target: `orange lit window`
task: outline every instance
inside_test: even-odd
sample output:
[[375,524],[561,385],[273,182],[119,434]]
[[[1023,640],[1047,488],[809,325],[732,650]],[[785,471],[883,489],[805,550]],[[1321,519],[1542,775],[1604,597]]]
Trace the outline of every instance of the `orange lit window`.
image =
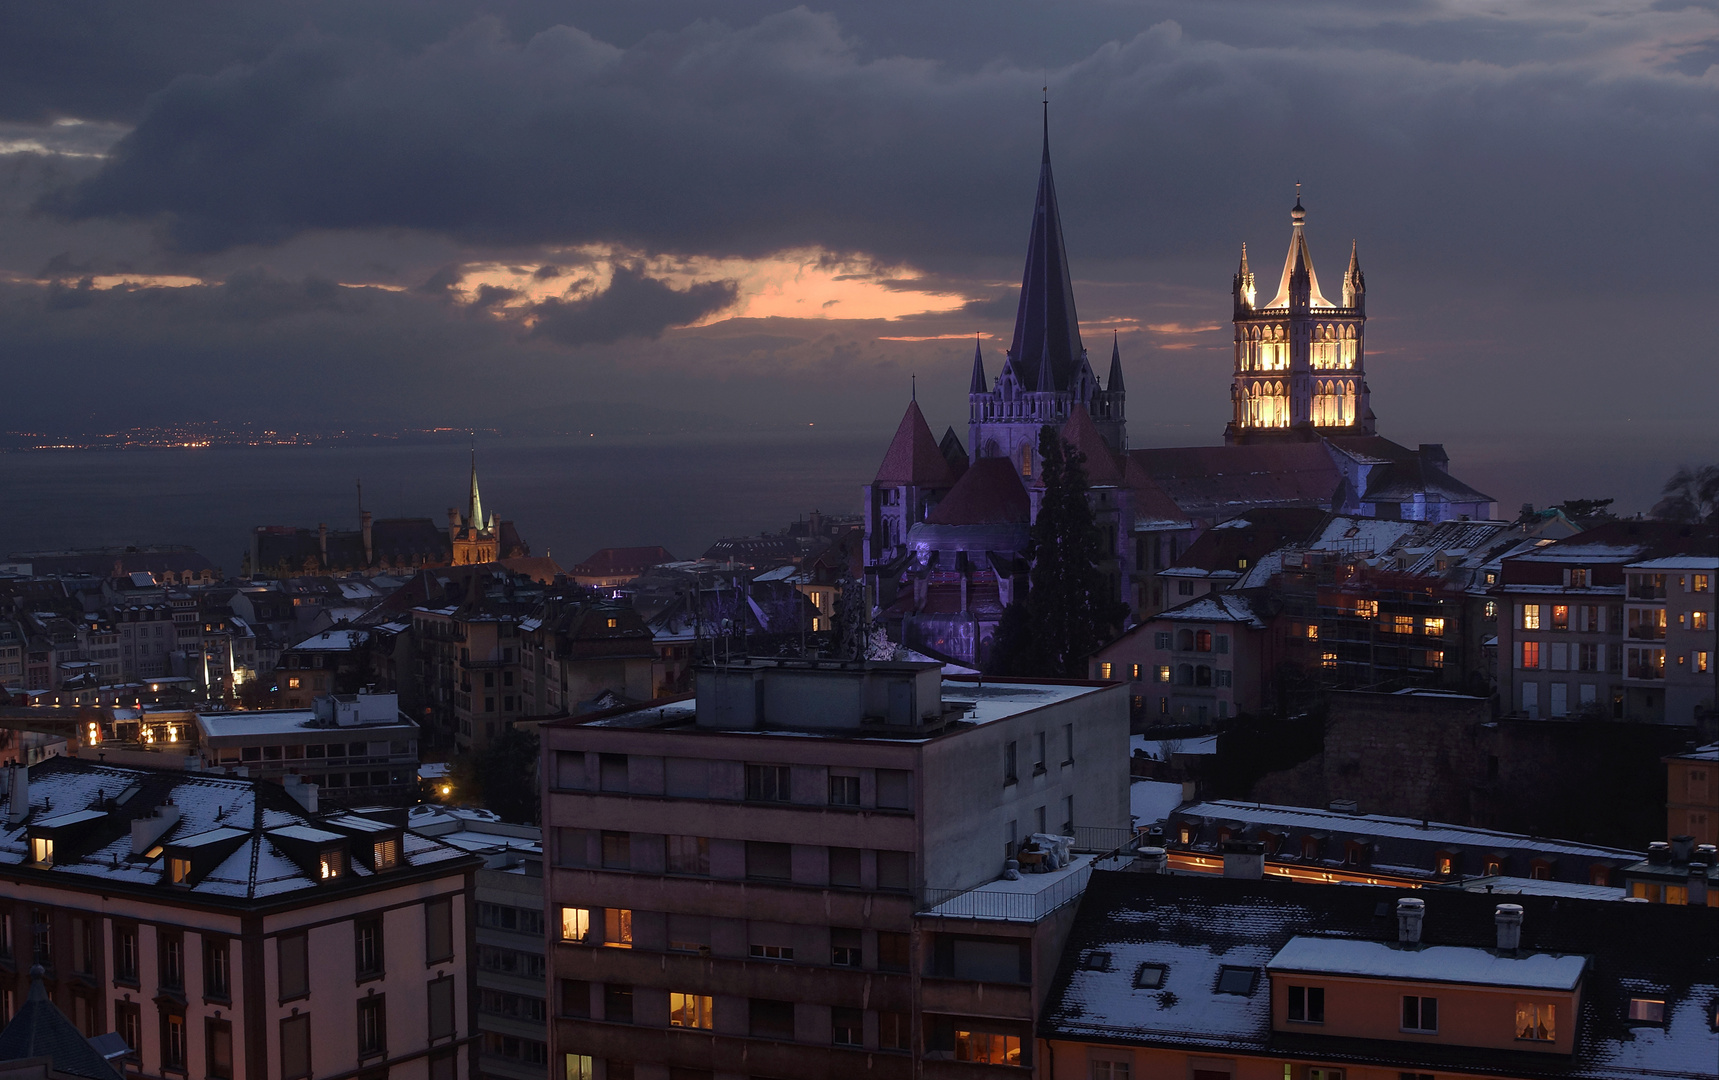
[[1540,665],[1540,643],[1536,641],[1525,641],[1520,643],[1520,666],[1524,669],[1538,669]]
[[1305,635],[1308,640],[1319,640],[1319,628],[1317,624],[1309,624],[1306,628]]
[[955,1034],[955,1060],[987,1064],[1021,1065],[1021,1038],[1017,1035],[986,1032],[957,1030]]
[[1552,629],[1562,631],[1569,630],[1569,605],[1553,605],[1551,609]]
[[1551,1042],[1556,1040],[1555,1023],[1555,1005],[1551,1004],[1518,1002],[1516,1008],[1515,1037],[1520,1040]]
[[1424,633],[1428,636],[1440,637],[1444,635],[1445,629],[1445,620],[1441,617],[1428,617],[1423,620]]
[[301,685],[301,681],[299,677],[294,676],[287,679],[288,689],[295,690],[300,689]]
[[1541,609],[1539,604],[1527,604],[1522,607],[1521,629],[1540,629],[1541,623]]
[[619,948],[631,948],[633,941],[631,923],[632,911],[628,909],[609,908],[604,911],[604,945]]

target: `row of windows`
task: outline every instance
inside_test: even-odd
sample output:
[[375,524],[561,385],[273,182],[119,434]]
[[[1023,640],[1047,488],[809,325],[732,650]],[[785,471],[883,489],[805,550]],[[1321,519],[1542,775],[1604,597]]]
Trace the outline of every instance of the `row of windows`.
[[[646,1018],[636,1007],[634,986],[623,984],[595,984],[581,980],[562,979],[559,983],[559,1016],[581,1019],[598,1019],[612,1023],[656,1022],[656,1026],[714,1030],[718,1006],[715,998],[692,991],[669,991],[666,995],[667,1013]],[[794,1002],[756,998],[724,1000],[723,1007],[745,1007],[745,1031],[750,1037],[794,1041],[797,1037]],[[866,1010],[839,1006],[830,1008],[829,1044],[840,1046],[863,1047]],[[910,1050],[910,1016],[906,1013],[877,1011],[878,1049]],[[580,1076],[570,1064],[568,1077]],[[741,1026],[725,1022],[724,1028]]]
[[[561,827],[555,829],[556,866],[719,877],[853,888],[862,887],[862,865],[869,860],[874,865],[876,889],[905,891],[913,886],[912,852],[838,847],[819,848],[800,846],[805,853],[821,852],[824,859],[803,859],[798,877],[794,868],[794,844],[713,839],[705,837],[589,830]],[[721,857],[713,864],[713,845]]]
[[863,779],[871,779],[873,809],[912,810],[912,774],[909,770],[842,768],[813,769],[772,763],[750,763],[682,758],[632,758],[623,754],[590,754],[580,751],[555,751],[555,789],[571,791],[593,790],[619,794],[628,793],[699,799],[740,799],[753,802],[823,805],[862,809]]
[[[1032,753],[1032,776],[1038,776],[1048,772],[1050,736],[1042,731],[1034,734],[1028,743]],[[1017,783],[1019,778],[1019,741],[1011,740],[1003,746],[1003,784],[1007,785]],[[1061,733],[1062,766],[1072,765],[1074,761],[1074,730],[1072,724],[1064,724]],[[1101,678],[1110,678],[1107,673]]]
[[[561,907],[559,917],[559,941],[570,944],[630,949],[635,948],[634,927],[635,912],[631,909],[571,907]],[[711,937],[708,922],[681,919],[670,915],[667,924],[667,951],[711,955]],[[750,942],[747,957],[780,962],[819,963],[819,957],[796,957],[796,948],[780,937],[780,929],[764,929],[765,924],[749,925],[749,935],[765,939]],[[863,965],[863,931],[858,928],[829,927],[830,952],[827,964],[835,967],[858,968]],[[907,971],[910,941],[907,933],[876,931],[879,971]]]

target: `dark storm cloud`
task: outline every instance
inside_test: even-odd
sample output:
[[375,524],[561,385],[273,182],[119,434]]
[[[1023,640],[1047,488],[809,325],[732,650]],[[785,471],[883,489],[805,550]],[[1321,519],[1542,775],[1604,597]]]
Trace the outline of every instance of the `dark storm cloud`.
[[644,273],[640,267],[617,263],[608,289],[587,298],[574,300],[548,299],[532,306],[531,314],[535,321],[531,336],[576,346],[612,343],[628,337],[656,338],[668,327],[687,325],[731,306],[737,298],[737,288],[732,281],[702,282],[681,291]]
[[[922,54],[871,56],[834,16],[793,9],[735,29],[704,21],[616,46],[573,26],[554,26],[519,41],[497,20],[481,20],[422,50],[314,35],[213,75],[186,75],[160,91],[104,170],[47,202],[62,215],[163,220],[174,245],[191,252],[278,241],[309,230],[406,227],[484,244],[615,243],[639,251],[753,255],[809,244],[941,267],[1014,252],[1032,180],[1039,71],[1004,63],[960,71]],[[1413,11],[1343,23],[1323,39],[1284,14],[1254,8],[1296,44],[1232,43],[1161,21],[1052,70],[1053,139],[1071,244],[1087,258],[1179,257],[1234,245],[1244,222],[1278,222],[1292,180],[1306,179],[1315,216],[1341,205],[1350,234],[1392,234],[1422,245],[1421,263],[1489,275],[1496,244],[1536,245],[1542,276],[1564,278],[1586,262],[1661,233],[1658,269],[1693,268],[1697,249],[1680,238],[1719,231],[1707,188],[1719,165],[1719,88],[1679,73],[1669,44],[1660,63],[1629,56],[1631,36],[1603,18],[1488,20]],[[1682,217],[1670,235],[1667,207]]]

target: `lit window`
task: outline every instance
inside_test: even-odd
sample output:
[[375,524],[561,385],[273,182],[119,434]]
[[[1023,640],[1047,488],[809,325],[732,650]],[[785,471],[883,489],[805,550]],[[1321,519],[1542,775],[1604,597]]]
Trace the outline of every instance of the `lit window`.
[[1522,606],[1522,616],[1521,629],[1540,629],[1540,604],[1527,604]]
[[1520,667],[1524,669],[1538,669],[1540,665],[1540,643],[1536,641],[1522,641],[1520,645]]
[[1030,478],[1033,474],[1033,464],[1031,447],[1023,445],[1021,448],[1021,476]]
[[1691,614],[1691,629],[1696,630],[1706,630],[1709,624],[1708,613],[1704,611],[1696,611]]
[[299,677],[293,676],[287,679],[288,689],[295,690],[300,689],[301,685],[301,681]]
[[338,850],[332,850],[321,853],[319,861],[321,878],[325,880],[340,878],[343,874],[344,866],[344,861],[341,854]]
[[1327,651],[1322,654],[1322,667],[1329,669],[1335,669],[1338,665],[1338,654],[1335,652]]
[[1169,683],[1171,680],[1171,667],[1168,665],[1161,665],[1157,667],[1156,680],[1160,683]]
[[604,927],[604,944],[610,947],[631,949],[633,940],[631,923],[632,909],[606,908],[605,912]]
[[31,839],[32,856],[35,862],[43,865],[50,864],[53,858],[54,844],[52,839],[41,837]]
[[1423,622],[1425,635],[1438,637],[1443,636],[1445,629],[1445,620],[1441,617],[1426,617]]
[[1487,621],[1495,620],[1497,616],[1497,605],[1496,601],[1489,600],[1484,603],[1483,610],[1483,616]]
[[1138,682],[1141,677],[1141,665],[1137,664],[1133,664],[1131,667],[1131,679]]
[[1693,577],[1693,592],[1705,592],[1709,591],[1710,585],[1710,577],[1706,574],[1695,574]]
[[171,857],[167,860],[170,882],[174,884],[187,884],[191,873],[191,862],[188,858],[180,857]]
[[613,629],[618,627],[618,618],[607,618],[607,628]]
[[1444,650],[1427,650],[1426,655],[1426,667],[1437,669],[1442,669],[1444,665]]
[[1393,615],[1387,617],[1383,624],[1383,629],[1389,632],[1404,634],[1412,634],[1414,630],[1414,620],[1412,616],[1404,615]]
[[563,1080],[593,1080],[594,1074],[594,1059],[591,1055],[572,1054],[565,1054],[565,1064]]
[[1018,1035],[989,1032],[957,1030],[955,1034],[955,1060],[986,1064],[1021,1065],[1021,1040]]
[[583,943],[589,939],[591,927],[591,911],[585,908],[563,907],[561,911],[561,941]]
[[1378,602],[1375,600],[1361,600],[1356,602],[1356,615],[1361,618],[1369,619],[1377,617],[1378,612]]
[[1518,1002],[1516,1006],[1515,1037],[1520,1040],[1551,1042],[1556,1040],[1555,1023],[1555,1005],[1551,1004]]
[[712,997],[671,991],[670,996],[670,1025],[674,1027],[708,1029],[712,1028]]
[[1319,628],[1317,624],[1309,624],[1306,628],[1305,635],[1308,640],[1319,640]]
[[1709,654],[1705,651],[1698,651],[1693,654],[1694,658],[1694,671],[1703,673],[1709,671]]
[[400,856],[400,841],[398,837],[393,837],[376,842],[373,847],[374,869],[379,871],[393,868],[398,864]]
[[1631,998],[1628,1007],[1628,1019],[1634,1021],[1657,1024],[1664,1022],[1664,1000],[1637,998]]
[[1112,675],[1112,664],[1108,662],[1103,662],[1099,664],[1099,677],[1106,680],[1110,679]]
[[1553,630],[1565,631],[1569,630],[1569,605],[1553,605],[1551,609],[1552,625]]

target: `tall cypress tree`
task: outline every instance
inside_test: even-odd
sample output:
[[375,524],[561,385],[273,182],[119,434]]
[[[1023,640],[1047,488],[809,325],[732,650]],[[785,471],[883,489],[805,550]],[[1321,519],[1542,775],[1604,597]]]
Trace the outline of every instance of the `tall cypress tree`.
[[1085,659],[1106,641],[1110,629],[1121,620],[1125,609],[1109,590],[1097,564],[1101,552],[1100,535],[1090,508],[1084,456],[1047,424],[1040,432],[1039,455],[1044,488],[1039,511],[1031,530],[1028,555],[1031,563],[1028,597],[1006,608],[994,642],[991,669],[999,675],[1085,678]]

